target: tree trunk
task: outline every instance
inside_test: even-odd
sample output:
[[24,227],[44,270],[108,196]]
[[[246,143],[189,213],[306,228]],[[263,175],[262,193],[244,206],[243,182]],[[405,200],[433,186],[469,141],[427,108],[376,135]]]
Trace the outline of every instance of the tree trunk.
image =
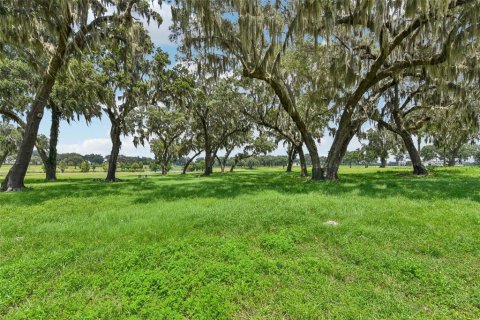
[[236,157],[233,164],[232,165],[229,171],[232,172],[233,172],[237,165],[239,161],[240,160]]
[[449,155],[448,162],[448,166],[450,167],[455,166],[456,162],[457,157],[458,159],[458,154],[462,145],[461,144],[457,147],[456,147],[452,150],[451,151]]
[[192,157],[187,161],[183,168],[182,173],[182,174],[186,174],[186,172],[189,166],[192,162],[202,151],[197,152],[193,157]]
[[293,147],[294,146],[289,144],[289,146],[287,152],[288,156],[288,160],[286,172],[289,173],[293,172],[292,171],[293,164],[296,157],[296,149]]
[[208,176],[212,174],[213,170],[212,165],[212,160],[214,160],[214,158],[212,156],[212,151],[209,146],[206,146],[205,155],[205,165],[204,176]]
[[46,179],[48,181],[56,181],[57,179],[56,175],[57,161],[57,149],[61,114],[55,106],[51,103],[52,120],[50,133],[49,150],[49,155],[45,165]]
[[225,171],[225,164],[218,156],[217,159],[219,161],[220,169],[221,169],[221,173],[224,173]]
[[3,153],[0,157],[0,168],[3,165],[6,160],[6,157],[7,159],[9,153],[7,152]]
[[39,144],[36,143],[35,147],[36,147],[38,153],[42,161],[45,171],[47,170],[48,164],[48,156],[46,150],[40,148]]
[[419,150],[423,149],[421,147],[422,142],[422,138],[419,134],[417,137],[417,150],[421,151]]
[[387,164],[387,160],[386,157],[382,156],[381,158],[380,156],[381,161],[380,168],[386,168]]
[[226,168],[227,162],[233,150],[233,148],[231,149],[226,149],[226,152],[223,158],[224,159],[220,159],[217,155],[217,158],[220,164],[221,168],[221,173],[224,173]]
[[452,156],[451,154],[448,160],[448,166],[451,167],[455,166],[456,162],[456,158],[455,155],[452,154]]
[[163,164],[161,165],[162,171],[162,175],[166,175],[168,174],[168,170],[166,166]]
[[328,180],[338,180],[338,170],[344,156],[347,150],[349,144],[358,130],[360,126],[352,121],[352,110],[345,110],[342,116],[336,133],[331,147],[329,151],[326,163],[326,173],[325,178]]
[[316,145],[315,140],[309,131],[308,127],[295,107],[296,104],[294,96],[290,88],[286,84],[285,82],[277,78],[272,77],[268,77],[264,74],[251,74],[247,72],[244,74],[249,77],[263,80],[270,85],[279,99],[283,108],[289,115],[295,124],[302,137],[303,140],[309,152],[312,163],[312,180],[320,180],[324,179],[324,171],[321,166],[320,159]]
[[416,175],[426,175],[428,172],[422,163],[420,155],[409,132],[403,131],[401,134],[402,139],[411,159],[413,168],[413,173]]
[[[119,154],[121,147],[121,127],[119,121],[111,119],[112,125],[110,135],[112,143],[112,147],[110,156],[109,160],[107,178],[106,176],[106,181],[113,182],[117,181],[116,176],[117,163]],[[163,167],[162,170],[163,172]]]
[[42,83],[33,102],[27,117],[27,122],[24,131],[22,142],[18,151],[16,161],[8,173],[0,188],[1,191],[18,191],[24,188],[24,182],[35,144],[40,124],[44,114],[44,110],[55,82],[59,70],[63,65],[66,52],[66,38],[68,35],[62,34],[58,45],[55,52],[50,61],[42,80]]
[[297,154],[298,152],[300,162],[301,170],[301,176],[303,177],[307,177],[308,175],[308,171],[304,153],[302,146],[300,146],[296,148]]

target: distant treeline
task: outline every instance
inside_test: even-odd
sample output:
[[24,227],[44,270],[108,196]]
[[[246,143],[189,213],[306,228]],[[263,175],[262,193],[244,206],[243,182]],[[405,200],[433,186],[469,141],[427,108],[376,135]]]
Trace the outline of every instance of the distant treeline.
[[[94,165],[100,165],[109,161],[109,156],[103,156],[99,154],[91,154],[83,155],[76,153],[66,153],[62,154],[58,154],[57,159],[57,163],[64,162],[69,166],[73,166],[75,167],[79,166],[82,162],[86,161]],[[125,163],[131,165],[135,163],[148,164],[154,161],[154,159],[147,157],[132,157],[121,155],[119,154],[118,163]],[[34,151],[31,162],[30,163],[34,165],[41,165],[42,161],[37,151]]]

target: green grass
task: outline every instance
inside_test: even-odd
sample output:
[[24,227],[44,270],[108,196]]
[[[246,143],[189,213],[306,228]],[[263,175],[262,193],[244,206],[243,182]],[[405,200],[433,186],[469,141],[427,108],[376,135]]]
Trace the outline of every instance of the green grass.
[[[122,182],[114,184],[94,182],[92,177],[104,177],[104,172],[88,174],[60,174],[60,183],[44,183],[42,174],[31,174],[26,181],[31,190],[20,193],[0,194],[0,319],[183,319],[457,319],[480,319],[480,168],[437,169],[429,177],[419,178],[402,175],[410,170],[343,168],[341,183],[316,183],[276,170],[266,169],[246,171],[203,178],[196,174],[162,177],[154,175],[145,180],[137,179],[135,174],[121,174]],[[327,220],[337,221],[339,226],[324,225]]]

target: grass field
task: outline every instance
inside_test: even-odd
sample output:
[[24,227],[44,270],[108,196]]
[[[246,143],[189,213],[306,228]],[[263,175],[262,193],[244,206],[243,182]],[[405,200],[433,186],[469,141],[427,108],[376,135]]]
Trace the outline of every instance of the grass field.
[[[410,169],[342,168],[342,181],[338,183],[315,183],[277,169],[259,169],[203,178],[197,174],[166,176],[151,175],[148,179],[138,179],[135,174],[121,174],[123,182],[112,184],[94,182],[92,178],[105,176],[103,172],[84,174],[76,173],[60,174],[60,182],[44,183],[42,173],[31,173],[27,181],[30,191],[0,195],[0,319],[230,319],[480,319],[480,168],[467,167],[449,169],[436,168],[429,177],[419,178],[403,175]],[[337,226],[324,224],[330,220],[338,222]]]

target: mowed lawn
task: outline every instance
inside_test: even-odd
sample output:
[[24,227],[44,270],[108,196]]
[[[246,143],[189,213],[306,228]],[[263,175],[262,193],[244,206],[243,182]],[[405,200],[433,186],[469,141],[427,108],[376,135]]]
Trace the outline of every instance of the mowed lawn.
[[[151,174],[148,179],[138,179],[137,174],[121,174],[123,182],[112,184],[93,181],[95,177],[104,177],[104,172],[59,174],[60,182],[44,183],[42,174],[31,174],[27,181],[30,191],[0,195],[0,319],[382,319],[480,319],[480,168],[467,167],[449,169],[437,168],[429,177],[417,178],[406,175],[410,169],[342,168],[340,183],[315,183],[278,169],[247,170],[204,178],[198,174],[161,176]],[[337,226],[324,223],[335,220]]]

